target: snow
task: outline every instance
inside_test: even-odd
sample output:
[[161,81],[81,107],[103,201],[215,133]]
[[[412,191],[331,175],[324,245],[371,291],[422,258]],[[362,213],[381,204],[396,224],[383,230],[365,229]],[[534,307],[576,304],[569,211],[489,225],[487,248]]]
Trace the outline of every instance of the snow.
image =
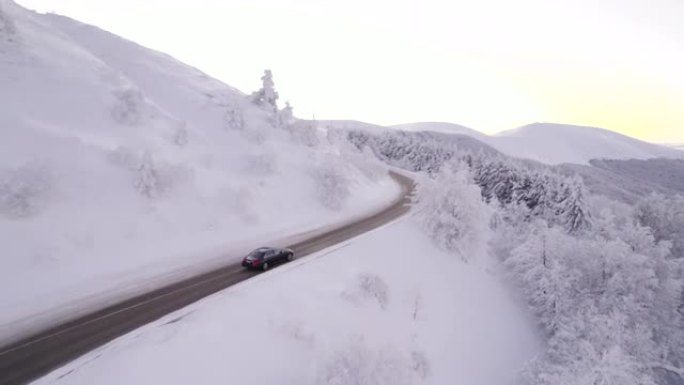
[[497,265],[482,254],[466,264],[456,257],[436,249],[411,217],[405,218],[329,250],[290,263],[218,293],[121,337],[38,380],[35,384],[147,384],[152,383],[253,384],[454,384],[475,385],[512,384],[524,363],[540,351],[541,347],[531,322],[501,282]]
[[[12,27],[0,29],[0,234],[4,254],[0,260],[0,291],[5,293],[0,304],[0,344],[52,322],[77,315],[95,304],[102,306],[117,299],[228,262],[249,248],[350,219],[377,209],[391,201],[400,191],[384,170],[327,142],[324,130],[307,133],[320,136],[316,146],[300,144],[295,129],[276,126],[272,112],[252,104],[245,94],[161,53],[143,47],[96,28],[56,15],[41,15],[26,10],[10,1],[2,0],[1,22]],[[244,124],[240,126],[233,124],[236,117]],[[335,182],[321,185],[321,179]]]
[[572,163],[586,164],[593,159],[647,159],[661,157],[678,158],[682,157],[681,153],[659,145],[645,142],[611,131],[602,128],[545,123],[536,123],[513,130],[504,132],[492,137],[489,144],[506,154],[517,157],[533,159],[550,164]]
[[393,128],[408,131],[431,131],[449,134],[457,134],[466,135],[481,140],[487,137],[487,135],[468,127],[456,124],[443,122],[422,122],[418,123],[410,123],[390,126]]
[[535,123],[489,136],[474,130],[458,125],[447,123],[412,123],[393,127],[399,129],[411,131],[432,131],[446,133],[466,135],[483,142],[503,153],[512,157],[536,160],[540,162],[553,165],[568,163],[588,165],[591,159],[648,159],[661,157],[672,158],[682,158],[682,153],[666,146],[641,141],[603,128],[549,123]]
[[680,150],[684,151],[684,143],[676,143],[672,144],[667,144],[667,146]]

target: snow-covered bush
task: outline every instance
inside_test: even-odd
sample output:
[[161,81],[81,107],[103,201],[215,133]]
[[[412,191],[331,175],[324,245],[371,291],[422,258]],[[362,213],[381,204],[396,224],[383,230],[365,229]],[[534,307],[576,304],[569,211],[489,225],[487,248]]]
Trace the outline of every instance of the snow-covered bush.
[[5,0],[0,0],[0,42],[4,41],[10,43],[14,41],[16,37],[16,27],[11,17],[7,13],[6,9],[10,6],[9,1]]
[[347,176],[344,166],[335,160],[329,158],[324,160],[314,167],[311,172],[317,191],[317,196],[320,203],[325,207],[334,210],[338,210],[343,207],[350,195],[350,182]]
[[149,198],[157,198],[162,193],[164,189],[159,172],[150,153],[145,153],[138,167],[136,176],[135,185],[136,190],[142,195]]
[[247,174],[252,175],[266,176],[274,174],[276,171],[276,164],[277,166],[276,158],[273,152],[266,152],[266,153],[247,155],[244,158],[244,170]]
[[380,276],[373,274],[364,273],[358,276],[357,285],[349,292],[345,292],[345,296],[351,300],[370,300],[377,303],[380,308],[385,309],[389,302],[389,288],[385,281]]
[[466,262],[483,251],[488,239],[491,210],[483,201],[479,187],[474,184],[468,170],[461,165],[456,165],[453,170],[449,168],[445,168],[433,178],[424,178],[418,185],[416,197],[416,208],[424,228],[440,247],[456,254]]
[[153,199],[161,197],[172,190],[175,185],[189,177],[188,171],[180,167],[156,161],[150,152],[144,152],[141,157],[135,157],[132,159],[125,159],[129,162],[133,160],[135,163],[129,165],[128,169],[132,174],[134,187],[137,192],[144,197]]
[[243,130],[245,127],[245,120],[243,107],[240,103],[236,101],[231,101],[226,107],[226,111],[224,117],[226,123],[226,127],[231,130]]
[[288,101],[283,109],[278,112],[278,126],[283,127],[287,127],[295,123],[295,120],[293,112],[293,108]]
[[318,146],[321,142],[320,134],[315,121],[305,121],[301,120],[287,126],[294,141],[309,147],[314,147]]
[[396,349],[389,346],[373,349],[360,337],[352,340],[346,348],[333,354],[319,371],[318,384],[325,385],[409,385],[417,383],[417,375],[412,370],[412,361]]
[[187,145],[189,142],[189,136],[187,128],[187,124],[185,122],[181,122],[183,123],[180,123],[178,127],[177,127],[173,136],[173,143],[178,146],[182,147]]
[[46,206],[50,198],[53,187],[53,179],[48,169],[40,164],[29,164],[18,168],[0,170],[0,215],[12,219],[16,219],[29,217],[38,213]]
[[116,102],[111,111],[112,116],[116,122],[125,125],[132,126],[140,124],[145,120],[146,108],[144,99],[141,93],[138,89],[126,89],[128,90],[119,91],[115,93]]

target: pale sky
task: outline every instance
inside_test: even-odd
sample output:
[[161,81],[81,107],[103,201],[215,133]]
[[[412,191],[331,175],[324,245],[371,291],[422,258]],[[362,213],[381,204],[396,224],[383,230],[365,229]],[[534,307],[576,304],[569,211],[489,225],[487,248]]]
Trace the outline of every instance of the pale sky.
[[443,121],[465,125],[489,134],[538,121],[600,126],[653,142],[684,142],[684,0],[478,0],[466,1],[412,0],[299,0],[16,0],[20,4],[43,12],[52,11],[95,25],[149,47],[163,51],[247,93],[258,88],[263,69],[271,68],[282,103],[289,99],[298,118],[355,119],[383,125],[421,121]]

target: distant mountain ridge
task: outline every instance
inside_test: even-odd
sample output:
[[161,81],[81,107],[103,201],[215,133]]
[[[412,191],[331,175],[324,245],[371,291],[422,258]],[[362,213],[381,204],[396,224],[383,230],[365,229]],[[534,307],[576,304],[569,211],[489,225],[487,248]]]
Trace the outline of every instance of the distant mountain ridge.
[[422,122],[418,123],[413,123],[394,125],[390,127],[407,131],[432,131],[442,133],[467,135],[479,139],[486,138],[487,135],[476,130],[465,126],[452,123],[440,122]]
[[490,136],[466,127],[454,124],[425,122],[397,125],[391,127],[409,131],[431,131],[467,135],[484,142],[505,154],[513,157],[530,159],[551,165],[569,163],[588,165],[592,159],[649,159],[662,157],[667,158],[683,158],[682,146],[674,148],[646,142],[606,129],[595,127],[548,123],[535,123],[509,130]]

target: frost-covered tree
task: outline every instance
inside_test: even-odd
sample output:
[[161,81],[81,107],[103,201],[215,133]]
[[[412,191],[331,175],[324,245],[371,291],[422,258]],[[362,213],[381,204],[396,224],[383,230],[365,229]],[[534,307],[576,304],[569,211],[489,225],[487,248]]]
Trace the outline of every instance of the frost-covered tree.
[[115,92],[116,101],[111,111],[112,116],[116,122],[124,125],[133,126],[143,123],[146,117],[146,102],[140,90],[136,89],[128,89]]
[[277,107],[278,94],[275,90],[273,78],[271,70],[266,69],[261,79],[262,83],[262,88],[252,94],[252,102],[266,109],[274,114],[278,114],[278,105]]
[[585,189],[583,181],[578,177],[571,177],[566,180],[558,201],[556,215],[561,216],[561,221],[564,225],[567,231],[573,233],[586,228],[589,226],[589,221],[586,206],[584,199],[585,195]]
[[245,128],[245,124],[244,111],[242,106],[237,102],[232,102],[227,105],[225,115],[226,128],[233,130],[242,130]]
[[16,27],[14,22],[11,18],[7,11],[9,7],[13,6],[10,1],[6,0],[0,0],[0,42],[4,41],[10,43],[15,40],[16,32]]
[[142,195],[148,198],[158,198],[163,189],[163,185],[161,178],[151,154],[149,152],[145,152],[137,169],[135,184],[136,190]]
[[311,172],[316,186],[318,199],[321,204],[326,207],[333,210],[338,210],[343,207],[350,194],[349,180],[347,176],[343,165],[333,158],[329,158],[323,160],[318,164],[312,168]]
[[672,258],[684,258],[684,197],[680,196],[672,197],[666,197],[662,195],[654,194],[643,199],[638,203],[636,214],[640,223],[651,228],[656,241],[666,240],[672,243]]
[[293,108],[287,100],[284,108],[279,111],[278,118],[279,125],[282,127],[287,127],[293,124],[295,120],[293,113]]
[[175,131],[173,138],[173,143],[178,146],[182,147],[188,144],[189,140],[189,136],[187,128],[187,123],[183,120],[178,126]]
[[319,145],[321,141],[321,139],[318,127],[318,122],[315,120],[310,121],[302,120],[298,120],[288,127],[294,141],[309,147],[315,147]]
[[0,217],[5,217],[13,219],[27,218],[40,212],[47,204],[52,194],[53,186],[53,179],[47,167],[39,164],[28,164],[21,167],[13,169],[4,169],[0,170]]
[[488,206],[482,200],[480,190],[473,182],[469,172],[464,165],[455,165],[453,171],[450,167],[444,169],[432,179],[426,178],[419,183],[416,198],[416,210],[426,231],[440,247],[455,253],[466,262],[484,250],[488,238],[490,213]]

